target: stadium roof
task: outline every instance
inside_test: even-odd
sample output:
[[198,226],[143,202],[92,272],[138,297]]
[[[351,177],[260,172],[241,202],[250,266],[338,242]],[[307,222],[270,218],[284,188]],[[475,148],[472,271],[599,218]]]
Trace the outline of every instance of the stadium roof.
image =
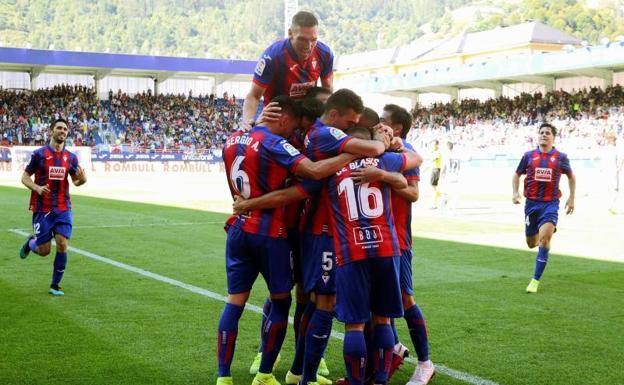
[[255,67],[256,61],[191,58],[103,53],[43,50],[11,48],[0,48],[0,71],[9,71],[28,72],[32,74],[53,73],[89,74],[100,78],[106,76],[141,77],[148,77],[162,79],[173,77],[182,78],[196,78],[201,75],[219,76],[231,80],[249,80]]
[[512,47],[531,44],[573,45],[580,46],[580,40],[568,34],[537,21],[533,21],[512,26],[499,28],[481,32],[465,33],[451,38],[433,41],[417,40],[410,44],[398,47],[364,52],[347,55],[342,55],[337,59],[336,67],[338,71],[392,64],[399,64],[416,61],[425,61],[457,55],[500,50]]

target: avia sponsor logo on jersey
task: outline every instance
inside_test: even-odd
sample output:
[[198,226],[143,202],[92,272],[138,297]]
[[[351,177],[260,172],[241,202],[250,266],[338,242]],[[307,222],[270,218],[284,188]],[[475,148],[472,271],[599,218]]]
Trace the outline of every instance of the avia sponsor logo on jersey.
[[309,89],[315,86],[315,82],[307,82],[303,83],[294,83],[292,84],[289,92],[289,96],[292,97],[303,97]]
[[545,168],[537,167],[539,168],[535,168],[535,173],[534,177],[535,181],[544,182],[551,182],[552,180],[552,169],[550,168]]
[[238,135],[240,136],[229,137],[226,143],[226,148],[227,148],[234,145],[240,145],[238,144],[249,146],[257,152],[258,150],[259,142],[254,140],[253,138],[247,135]]
[[64,180],[66,175],[66,168],[62,167],[52,166],[49,169],[48,178],[51,180]]
[[296,156],[300,154],[299,150],[298,150],[291,144],[288,141],[284,140],[281,142],[284,149],[287,152],[292,156]]
[[381,243],[383,242],[383,237],[379,226],[372,226],[368,227],[357,227],[353,228],[354,241],[356,245],[369,245]]

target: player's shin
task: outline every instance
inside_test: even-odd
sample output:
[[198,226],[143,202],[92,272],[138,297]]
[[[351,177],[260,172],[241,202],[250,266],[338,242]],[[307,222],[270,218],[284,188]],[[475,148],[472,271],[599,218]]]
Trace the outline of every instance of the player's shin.
[[243,311],[244,307],[228,303],[226,303],[219,322],[217,343],[218,375],[220,377],[228,377],[232,375],[230,369],[234,353],[239,321]]
[[345,333],[343,353],[347,375],[350,385],[363,385],[364,383],[366,365],[367,349],[363,331],[353,330]]
[[310,320],[309,326],[305,337],[306,341],[304,365],[303,375],[301,383],[306,384],[309,382],[316,382],[317,378],[316,376],[321,358],[322,358],[328,343],[329,338],[331,333],[333,317],[333,313],[328,311],[317,309]]
[[376,325],[375,324],[373,341],[374,347],[375,384],[383,384],[387,383],[392,357],[394,345],[394,337],[391,326],[388,324],[380,324]]
[[51,285],[52,288],[57,290],[59,289],[59,285],[63,276],[67,263],[67,252],[57,252],[55,258],[53,266],[53,271]]
[[548,261],[549,255],[549,249],[540,246],[537,253],[533,278],[539,281],[544,271]]
[[411,339],[415,348],[418,360],[423,362],[429,360],[428,340],[425,320],[417,304],[405,310],[404,317],[407,322]]
[[264,325],[262,337],[262,359],[260,364],[259,373],[263,373],[267,374],[272,373],[273,367],[282,345],[287,331],[289,309],[291,304],[291,298],[289,295],[287,298],[279,299],[272,298],[271,311],[267,320]]
[[307,305],[301,320],[300,324],[299,337],[297,340],[293,362],[290,370],[292,374],[301,375],[303,372],[303,365],[305,353],[305,347],[306,337],[309,325],[310,320],[315,311],[316,307],[314,303],[311,300]]

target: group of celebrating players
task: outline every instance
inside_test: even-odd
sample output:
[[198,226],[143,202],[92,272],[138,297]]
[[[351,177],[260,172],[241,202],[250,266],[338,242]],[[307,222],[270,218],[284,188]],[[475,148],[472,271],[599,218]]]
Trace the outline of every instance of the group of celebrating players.
[[[332,93],[333,54],[327,46],[317,40],[319,23],[313,13],[300,11],[293,18],[288,38],[274,43],[263,54],[256,67],[252,87],[244,102],[242,127],[228,138],[222,153],[229,187],[234,199],[234,213],[226,223],[227,240],[225,249],[228,297],[218,325],[218,385],[233,385],[231,370],[240,319],[258,273],[264,277],[270,294],[264,305],[259,351],[249,371],[255,375],[252,385],[280,385],[272,373],[286,335],[293,286],[296,290],[294,319],[295,353],[284,383],[331,385],[323,356],[331,335],[334,316],[345,325],[343,353],[347,377],[336,381],[338,385],[386,384],[409,352],[399,340],[393,319],[405,317],[418,362],[407,385],[427,385],[436,370],[429,357],[425,320],[413,297],[412,268],[411,204],[417,200],[422,157],[404,140],[413,123],[410,113],[397,105],[387,104],[380,118],[374,110],[365,107],[360,96],[345,88]],[[59,285],[67,263],[67,248],[72,229],[68,174],[76,186],[87,182],[74,154],[64,148],[68,124],[63,118],[52,122],[50,143],[34,152],[21,180],[30,189],[34,231],[19,252],[23,259],[31,252],[47,256],[54,236],[57,246],[50,294],[64,295]],[[555,230],[560,194],[558,183],[562,173],[568,176],[571,194],[566,204],[568,213],[573,212],[575,179],[566,156],[553,147],[556,128],[546,123],[539,130],[539,148],[524,154],[513,180],[513,203],[519,203],[519,175],[526,174],[524,191],[526,199],[526,234],[529,247],[539,246],[534,276],[526,292],[536,292],[548,258],[551,237]],[[258,120],[254,118],[261,97],[266,105]]]

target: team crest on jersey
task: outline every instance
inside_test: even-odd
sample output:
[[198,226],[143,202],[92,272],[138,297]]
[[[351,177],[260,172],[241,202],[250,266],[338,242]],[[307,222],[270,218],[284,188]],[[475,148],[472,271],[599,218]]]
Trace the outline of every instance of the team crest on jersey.
[[313,69],[316,70],[317,62],[316,60],[312,60],[311,64]]
[[550,168],[543,168],[539,167],[535,169],[535,173],[534,177],[535,181],[544,182],[551,182],[552,180],[552,169]]
[[336,128],[332,127],[329,128],[330,133],[335,139],[340,140],[346,137],[347,135],[342,131]]
[[304,83],[294,83],[292,84],[289,92],[289,96],[294,97],[302,97],[306,95],[307,90],[315,86],[315,82],[306,82]]
[[282,143],[282,145],[285,151],[289,153],[292,156],[296,156],[300,154],[299,150],[296,149],[293,145],[288,142],[284,140]]
[[67,161],[67,157],[65,154],[63,157],[63,161],[66,162]]
[[64,180],[65,178],[66,173],[66,169],[63,167],[50,166],[52,167],[49,167],[48,179],[53,180]]

